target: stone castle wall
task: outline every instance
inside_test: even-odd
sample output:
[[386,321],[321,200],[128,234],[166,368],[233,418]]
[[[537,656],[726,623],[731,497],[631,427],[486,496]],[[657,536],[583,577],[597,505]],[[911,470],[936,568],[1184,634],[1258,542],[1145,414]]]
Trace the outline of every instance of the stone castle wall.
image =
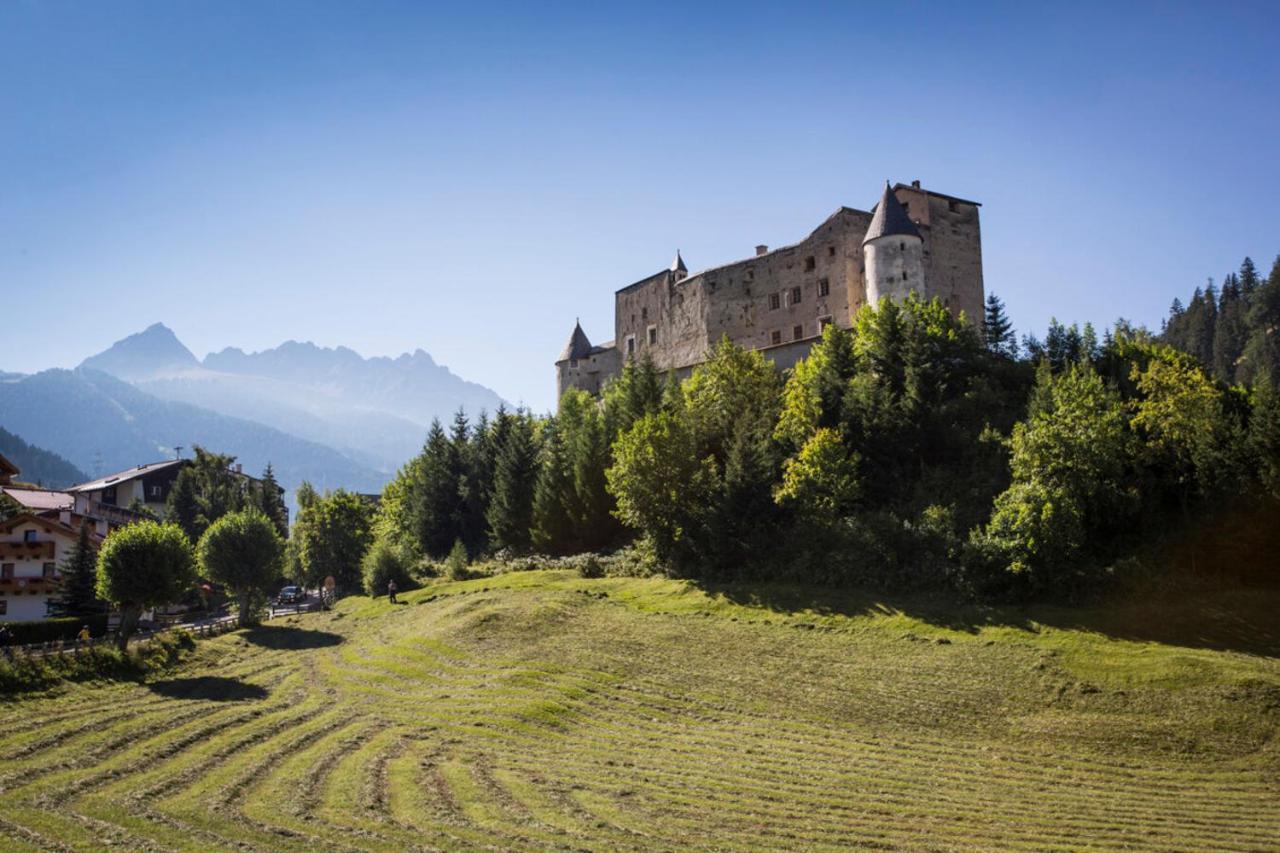
[[[629,357],[650,356],[659,370],[676,370],[680,376],[705,359],[711,347],[725,335],[743,347],[760,350],[782,368],[791,367],[821,335],[821,327],[829,322],[848,329],[856,312],[866,301],[865,263],[862,242],[873,216],[867,212],[842,207],[799,243],[688,276],[667,269],[615,292],[615,372]],[[925,297],[941,297],[950,309],[980,323],[984,300],[978,206],[974,203],[926,192],[915,185],[899,185],[893,190],[921,232]],[[568,371],[566,362],[556,365],[560,390],[571,385],[596,393],[611,376],[604,361],[598,373]]]

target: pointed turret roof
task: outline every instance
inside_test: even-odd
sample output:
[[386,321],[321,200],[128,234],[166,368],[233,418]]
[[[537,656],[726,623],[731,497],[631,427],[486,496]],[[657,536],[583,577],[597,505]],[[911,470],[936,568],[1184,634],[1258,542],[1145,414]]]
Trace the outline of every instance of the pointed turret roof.
[[881,200],[875,209],[872,221],[864,238],[863,244],[883,236],[911,235],[919,238],[920,234],[907,212],[892,190],[887,180]]
[[581,327],[579,322],[575,322],[575,327],[558,361],[564,361],[584,358],[590,354],[592,346]]
[[677,249],[677,253],[671,265],[670,270],[673,272],[680,272],[687,273],[688,270],[682,258],[680,251]]

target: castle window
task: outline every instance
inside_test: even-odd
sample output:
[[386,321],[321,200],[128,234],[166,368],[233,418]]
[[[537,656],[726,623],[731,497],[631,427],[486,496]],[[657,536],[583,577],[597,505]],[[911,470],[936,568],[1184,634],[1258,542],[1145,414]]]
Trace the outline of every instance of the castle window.
[[836,246],[828,246],[828,257],[834,257],[836,253]]
[[948,200],[948,207],[950,212],[957,212],[958,208],[957,202],[953,200]]
[[626,338],[626,352],[628,356],[634,355],[636,348],[635,335],[628,335]]
[[805,258],[804,267],[805,271],[813,271],[815,268],[815,259],[812,255]]
[[819,279],[818,288],[818,293],[819,297],[824,297],[828,296],[830,292],[829,281],[827,278]]
[[902,274],[902,278],[903,282],[908,280],[908,275],[907,271],[904,270]]
[[818,318],[818,327],[820,332],[832,324],[833,321],[831,316],[826,316]]
[[905,251],[905,242],[900,242],[900,251]]
[[650,325],[647,330],[648,344],[651,346],[657,344],[657,329],[655,325]]
[[770,310],[775,310],[780,308],[781,304],[781,297],[779,293],[772,293],[769,298],[770,306]]
[[578,369],[578,359],[571,359],[569,363],[570,369]]
[[800,340],[803,336],[803,325],[796,325],[793,329],[793,340]]
[[771,344],[776,345],[782,343],[782,334],[780,330],[775,330],[771,332]]
[[801,301],[802,292],[801,287],[797,286],[791,289],[791,293],[790,304],[793,305],[799,304]]
[[647,321],[648,317],[648,307],[642,307],[642,311],[641,315],[642,319]]

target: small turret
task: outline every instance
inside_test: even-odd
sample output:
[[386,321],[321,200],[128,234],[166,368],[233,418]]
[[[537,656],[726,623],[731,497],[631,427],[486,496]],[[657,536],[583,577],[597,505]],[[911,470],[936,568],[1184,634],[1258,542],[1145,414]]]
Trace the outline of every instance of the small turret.
[[580,326],[580,322],[576,321],[574,329],[560,357],[557,362],[575,361],[591,354],[592,345]]
[[679,249],[670,267],[674,280],[679,281],[687,277],[688,270],[682,258]]
[[926,295],[923,268],[923,247],[921,235],[887,181],[885,188],[863,242],[867,301],[874,306],[884,297],[901,302],[912,290],[921,296]]

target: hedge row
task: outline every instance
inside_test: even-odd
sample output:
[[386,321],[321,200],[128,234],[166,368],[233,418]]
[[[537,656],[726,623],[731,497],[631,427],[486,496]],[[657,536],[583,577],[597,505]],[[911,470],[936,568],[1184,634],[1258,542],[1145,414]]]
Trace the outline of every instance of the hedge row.
[[93,637],[100,637],[107,633],[108,615],[104,613],[85,617],[66,617],[26,622],[11,622],[3,623],[9,632],[8,645],[24,645],[49,642],[74,640],[83,626],[87,624]]

